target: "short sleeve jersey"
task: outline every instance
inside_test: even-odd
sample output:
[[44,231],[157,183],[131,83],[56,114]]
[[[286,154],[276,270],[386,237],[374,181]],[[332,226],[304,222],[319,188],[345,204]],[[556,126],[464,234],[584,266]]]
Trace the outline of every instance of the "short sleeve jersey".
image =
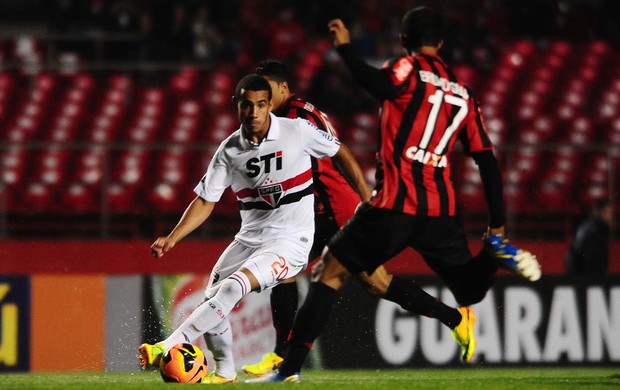
[[485,128],[478,104],[467,87],[462,84],[447,67],[440,57],[432,55],[415,55],[401,57],[387,62],[382,69],[399,92],[396,96],[383,102],[380,124],[379,175],[382,179],[372,202],[373,206],[391,209],[409,214],[439,216],[455,214],[455,196],[450,171],[449,154],[458,138],[461,142],[466,154],[493,149]]
[[[334,166],[332,159],[313,159],[312,166],[315,200],[315,212],[326,219],[333,219],[339,228],[352,217],[360,201],[360,197],[343,176]],[[301,99],[293,94],[287,101],[281,111],[287,118],[300,118],[308,120],[318,128],[338,138],[338,133],[329,120],[328,116],[318,109],[312,104]]]
[[321,158],[330,157],[337,153],[340,146],[338,139],[318,129],[306,120],[298,119],[278,118],[270,113],[271,123],[266,137],[259,145],[254,145],[244,136],[241,127],[221,143],[209,164],[207,171],[194,190],[198,196],[208,201],[217,202],[226,188],[230,186],[237,198],[241,217],[241,227],[235,238],[243,244],[254,247],[258,247],[274,240],[286,239],[293,240],[312,240],[314,229],[313,192],[312,185],[311,157]]

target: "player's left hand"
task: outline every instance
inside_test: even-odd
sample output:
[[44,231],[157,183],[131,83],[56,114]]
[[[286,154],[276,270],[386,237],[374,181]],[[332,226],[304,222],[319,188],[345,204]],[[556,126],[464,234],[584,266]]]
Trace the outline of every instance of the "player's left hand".
[[165,253],[174,247],[175,243],[174,241],[167,237],[158,237],[155,241],[150,247],[151,253],[154,257],[160,258]]
[[350,35],[349,31],[346,27],[341,19],[335,19],[328,22],[328,27],[331,37],[332,35],[334,45],[337,47],[346,44],[350,44]]

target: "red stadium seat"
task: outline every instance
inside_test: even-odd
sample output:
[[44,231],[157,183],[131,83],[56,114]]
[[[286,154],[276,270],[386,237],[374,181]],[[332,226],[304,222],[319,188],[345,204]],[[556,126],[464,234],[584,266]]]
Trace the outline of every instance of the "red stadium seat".
[[203,95],[203,101],[206,108],[208,111],[215,113],[232,108],[231,92],[227,91],[216,91],[206,89]]
[[108,77],[107,83],[112,90],[121,91],[127,91],[133,88],[134,84],[132,78],[126,75],[120,74],[116,74]]
[[528,211],[533,208],[533,197],[531,194],[530,185],[527,183],[513,183],[507,182],[504,187],[504,191],[507,205],[509,205],[513,210]]
[[487,116],[486,126],[489,137],[494,145],[499,145],[504,143],[508,136],[508,127],[505,120],[502,118],[488,118]]
[[585,50],[590,53],[600,56],[607,54],[609,54],[612,50],[608,42],[603,41],[599,40],[592,40],[588,42],[587,41],[587,46]]
[[164,182],[176,186],[185,185],[189,178],[190,168],[190,162],[192,158],[191,152],[181,148],[173,148],[173,149],[162,152],[157,159],[152,177],[153,182],[157,183]]
[[369,187],[371,190],[375,188],[376,184],[376,166],[372,165],[368,165],[363,167],[362,166],[362,170]]
[[548,116],[543,116],[541,115],[536,118],[533,123],[533,127],[536,132],[540,135],[543,142],[548,141],[552,139],[556,132],[558,127],[557,122],[554,117]]
[[610,143],[615,145],[620,144],[620,116],[616,118],[610,123],[606,139],[603,140],[605,141],[609,141]]
[[133,186],[124,185],[121,183],[114,183],[107,188],[105,200],[112,214],[135,214],[144,211],[144,203],[140,200],[139,200],[137,188]]
[[594,126],[590,118],[582,116],[573,120],[570,126],[566,135],[567,140],[572,144],[579,146],[587,145],[593,142],[596,135]]
[[118,120],[104,115],[97,115],[93,117],[91,127],[87,135],[87,140],[94,143],[103,143],[110,142],[114,140],[116,135],[116,130],[118,126]]
[[61,201],[64,209],[80,213],[95,213],[100,212],[101,206],[100,197],[101,199],[100,189],[96,187],[86,185],[83,183],[74,183],[69,185],[63,193]]
[[107,158],[109,153],[104,149],[100,147],[94,147],[84,151],[76,157],[76,167],[73,174],[73,180],[77,183],[86,185],[92,187],[100,186],[104,173],[105,165],[111,163]]
[[603,92],[600,105],[598,106],[596,114],[597,118],[602,121],[608,121],[620,117],[620,86],[618,91],[608,90]]
[[559,212],[563,211],[565,212],[576,207],[576,202],[574,201],[572,187],[567,184],[567,182],[557,181],[547,182],[539,186],[535,192],[535,199],[538,204],[539,210],[543,210],[549,212]]
[[21,195],[16,207],[18,212],[26,212],[30,213],[34,212],[43,213],[53,211],[54,197],[53,199],[54,194],[50,187],[40,182],[33,182],[26,187]]
[[237,118],[232,113],[224,112],[216,115],[205,127],[205,132],[206,140],[209,144],[217,146],[218,144],[239,128]]
[[473,213],[475,214],[487,212],[487,205],[486,200],[482,186],[480,183],[476,183],[468,182],[458,187],[458,193],[457,200],[464,213]]
[[118,182],[128,186],[136,186],[142,184],[149,162],[150,152],[144,149],[134,147],[129,150],[121,152],[117,157],[115,166],[112,172],[113,178],[113,182]]
[[585,205],[590,205],[596,198],[609,195],[609,187],[612,182],[610,175],[610,163],[613,164],[608,155],[604,154],[600,154],[595,152],[585,158],[590,163],[584,168],[584,173],[581,177],[579,188],[579,193],[580,201]]
[[590,185],[582,189],[581,190],[580,199],[583,205],[591,205],[596,200],[602,198],[609,198],[610,193],[609,189],[609,185],[606,183],[591,183]]
[[233,79],[229,73],[218,71],[214,71],[209,78],[207,83],[210,87],[209,89],[215,91],[219,91],[227,93],[231,93],[235,86]]
[[171,120],[171,126],[169,130],[167,130],[166,139],[174,143],[187,143],[195,141],[198,135],[198,132],[201,126],[201,114],[202,112],[200,104],[195,100],[191,99],[192,100],[185,100],[180,103],[176,112]]
[[[55,197],[61,192],[65,190],[67,175],[67,168],[71,152],[66,150],[49,149],[40,152],[36,158],[32,172],[26,180],[29,183],[25,190],[25,200],[32,203],[35,210],[39,212],[49,212],[62,211]],[[46,195],[49,199],[41,199]]]
[[143,198],[143,190],[147,177],[147,169],[149,166],[150,152],[139,148],[134,148],[129,150],[119,152],[113,159],[114,163],[111,170],[111,175],[110,184],[105,191],[105,200],[110,208],[111,212],[115,214],[131,214],[145,211],[145,201]]
[[96,85],[96,81],[91,74],[84,72],[80,72],[71,76],[73,83],[72,83],[75,88],[86,91],[90,91],[94,89]]
[[22,147],[14,146],[2,152],[0,162],[0,180],[13,190],[21,188],[25,180],[25,175],[28,168],[28,163],[30,159],[30,152]]
[[171,77],[169,83],[169,88],[170,92],[175,99],[183,99],[195,97],[198,91],[200,73],[195,68],[185,68]]
[[505,46],[500,54],[500,58],[498,62],[498,66],[506,66],[514,68],[520,68],[525,66],[536,51],[535,45],[530,41],[523,40],[513,42]]
[[471,88],[473,88],[477,85],[479,72],[475,68],[469,65],[465,64],[459,64],[452,66],[452,70],[455,75],[462,83]]
[[514,154],[513,165],[509,167],[506,172],[506,181],[517,184],[530,182],[538,173],[541,165],[542,157],[540,152],[534,149],[523,148]]
[[528,104],[524,104],[514,109],[517,111],[513,114],[519,122],[527,123],[534,119],[538,115],[540,111],[540,107],[537,105]]
[[377,131],[354,126],[350,128],[346,132],[348,135],[347,142],[351,148],[355,148],[357,146],[369,146],[376,145],[376,137]]
[[161,213],[170,213],[179,214],[184,210],[195,195],[192,190],[192,189],[185,186],[178,186],[165,182],[157,184],[148,194],[147,197],[149,204]]

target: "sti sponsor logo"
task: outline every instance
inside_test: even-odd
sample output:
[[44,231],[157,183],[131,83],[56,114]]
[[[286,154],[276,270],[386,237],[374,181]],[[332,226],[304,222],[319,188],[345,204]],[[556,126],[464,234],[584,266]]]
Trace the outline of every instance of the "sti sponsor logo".
[[269,154],[249,159],[246,164],[247,172],[248,177],[253,178],[259,175],[262,171],[267,174],[271,173],[274,168],[273,165],[275,165],[275,170],[282,170],[282,161],[283,151],[277,151]]
[[405,150],[405,155],[408,159],[419,162],[426,165],[430,165],[434,167],[441,168],[445,168],[448,162],[445,155],[439,155],[425,150],[416,146],[412,146]]

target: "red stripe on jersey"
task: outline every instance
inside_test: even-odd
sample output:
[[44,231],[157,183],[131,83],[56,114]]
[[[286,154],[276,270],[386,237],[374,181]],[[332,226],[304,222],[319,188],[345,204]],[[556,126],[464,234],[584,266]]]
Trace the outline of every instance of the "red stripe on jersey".
[[[406,213],[432,216],[454,215],[456,201],[450,175],[448,156],[459,136],[463,142],[466,152],[488,150],[492,148],[477,104],[468,89],[460,83],[438,56],[418,55],[400,58],[387,64],[385,69],[395,86],[401,87],[401,92],[397,97],[384,101],[381,120],[381,141],[380,155],[384,177],[377,195],[372,202],[377,207],[389,208]],[[406,69],[413,69],[408,74],[408,79],[403,78]],[[402,61],[410,61],[411,67],[406,66]]]
[[[308,170],[294,177],[279,183],[272,183],[275,184],[280,184],[283,191],[296,187],[308,182],[312,179],[312,172],[310,168]],[[255,198],[259,197],[258,189],[245,188],[247,189],[242,189],[236,192],[237,198],[246,198],[251,197]]]

